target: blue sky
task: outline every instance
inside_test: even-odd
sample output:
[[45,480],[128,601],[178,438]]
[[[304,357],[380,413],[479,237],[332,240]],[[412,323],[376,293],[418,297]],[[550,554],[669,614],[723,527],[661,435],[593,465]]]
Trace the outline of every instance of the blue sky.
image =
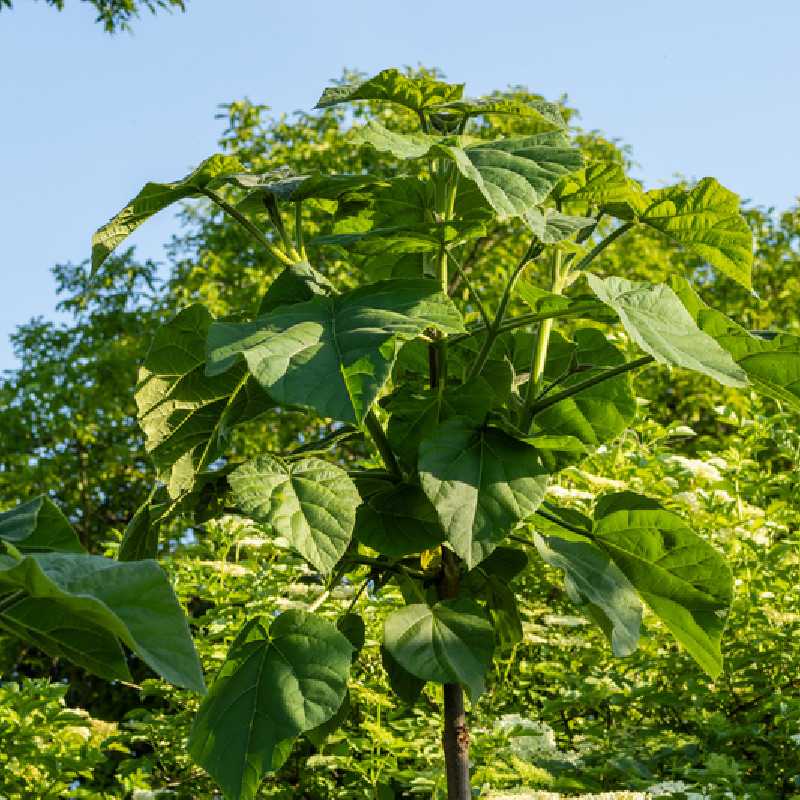
[[[3,112],[0,134],[4,184],[0,197],[0,370],[16,366],[6,338],[16,325],[35,315],[52,316],[55,297],[49,269],[53,263],[86,259],[91,233],[149,180],[172,180],[214,151],[221,124],[214,117],[217,103],[247,96],[282,113],[313,106],[321,88],[348,66],[371,72],[389,66],[421,63],[442,68],[450,79],[467,82],[469,95],[523,83],[553,99],[564,93],[581,112],[581,123],[633,145],[641,179],[653,187],[679,173],[692,178],[711,174],[755,204],[785,208],[800,194],[800,159],[796,142],[800,125],[799,0],[670,0],[573,0],[568,4],[527,0],[399,0],[395,2],[352,0],[188,0],[187,14],[142,16],[132,33],[110,37],[94,24],[91,5],[70,0],[61,14],[34,0],[16,0],[14,10],[0,12],[0,96]],[[147,223],[133,238],[141,256],[163,260],[163,244],[177,228],[169,213]]]

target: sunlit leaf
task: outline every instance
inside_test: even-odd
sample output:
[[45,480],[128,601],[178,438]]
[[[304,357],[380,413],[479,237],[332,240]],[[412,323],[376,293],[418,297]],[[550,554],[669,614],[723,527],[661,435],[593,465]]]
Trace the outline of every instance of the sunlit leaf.
[[452,301],[442,293],[434,281],[422,279],[397,279],[364,286],[332,297],[317,297],[306,302],[279,308],[250,323],[217,322],[210,329],[208,375],[215,379],[222,377],[244,357],[251,373],[276,402],[315,409],[321,415],[347,422],[361,422],[386,382],[401,345],[431,327],[450,333],[464,331],[460,315]]
[[602,279],[589,273],[586,278],[595,294],[618,314],[623,325],[635,343],[659,362],[692,370],[710,376],[725,385],[739,387],[746,385],[747,377],[728,352],[710,336],[702,331],[673,290],[668,285],[629,281],[618,277]]

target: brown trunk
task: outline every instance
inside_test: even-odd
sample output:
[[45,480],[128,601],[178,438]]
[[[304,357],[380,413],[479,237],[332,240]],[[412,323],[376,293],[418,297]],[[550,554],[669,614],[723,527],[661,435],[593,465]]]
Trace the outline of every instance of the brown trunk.
[[[469,761],[469,732],[466,722],[463,690],[459,684],[444,684],[444,718],[443,741],[448,800],[470,800],[471,796]],[[459,584],[459,558],[444,546],[442,552],[443,569],[439,589],[441,599],[453,598],[458,594]]]
[[443,743],[446,771],[448,800],[470,800],[471,796],[469,761],[469,733],[466,722],[463,693],[461,686],[457,684],[444,684],[444,722]]

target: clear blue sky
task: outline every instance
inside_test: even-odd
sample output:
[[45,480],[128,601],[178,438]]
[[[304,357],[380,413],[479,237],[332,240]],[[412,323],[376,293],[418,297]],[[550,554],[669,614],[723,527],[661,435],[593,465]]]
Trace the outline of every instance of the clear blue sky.
[[[54,263],[87,258],[91,233],[149,180],[173,180],[214,150],[221,124],[213,118],[218,103],[246,96],[284,112],[313,106],[321,88],[346,66],[373,72],[388,66],[421,63],[442,68],[450,79],[466,81],[471,95],[514,84],[526,84],[553,99],[564,93],[581,112],[583,127],[599,129],[632,145],[645,183],[658,186],[678,173],[694,178],[710,174],[756,204],[785,208],[800,192],[800,43],[800,0],[604,0],[573,0],[569,4],[538,0],[399,0],[391,3],[380,0],[188,0],[187,14],[142,15],[132,34],[107,35],[94,23],[91,5],[70,0],[61,14],[34,0],[16,0],[14,10],[0,12],[0,156],[4,181],[0,199],[0,370],[15,366],[6,338],[16,325],[35,315],[51,315],[55,299],[49,268]],[[148,223],[133,237],[141,255],[163,260],[163,244],[177,227],[168,213]]]

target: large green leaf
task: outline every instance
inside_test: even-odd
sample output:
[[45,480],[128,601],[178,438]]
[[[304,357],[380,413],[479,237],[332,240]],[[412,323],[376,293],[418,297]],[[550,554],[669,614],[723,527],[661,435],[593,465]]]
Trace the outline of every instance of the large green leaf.
[[352,140],[359,145],[368,145],[379,152],[388,153],[400,159],[415,159],[424,157],[430,154],[433,148],[441,141],[439,137],[423,133],[415,132],[403,133],[390,130],[376,120],[371,119],[364,125],[353,128],[350,133]]
[[726,350],[713,338],[702,331],[673,290],[668,285],[629,281],[618,277],[602,279],[589,273],[586,278],[597,297],[615,310],[630,337],[646,352],[653,356],[659,362],[689,369],[705,374],[728,386],[742,387],[747,384],[747,375]]
[[[537,414],[534,419],[535,426],[534,431],[553,436],[571,436],[588,445],[598,445],[619,435],[630,425],[636,413],[636,402],[631,389],[628,375],[624,374],[603,381],[559,402]],[[625,363],[625,358],[607,339],[602,332],[596,329],[577,329],[572,347],[572,368],[575,372],[559,381],[558,390],[562,390],[602,373],[603,369]],[[553,367],[564,358],[558,347],[553,347],[550,360]],[[554,335],[554,345],[559,341]]]
[[458,100],[462,96],[464,84],[451,84],[428,77],[412,77],[393,68],[384,70],[368,80],[355,84],[347,84],[326,88],[317,103],[316,108],[326,108],[337,104],[361,100],[378,100],[395,103],[418,112],[427,107]]
[[245,625],[232,645],[226,660],[197,715],[189,739],[189,753],[220,785],[227,800],[249,800],[255,796],[262,775],[280,766],[287,745],[300,734],[318,727],[333,717],[340,708],[344,699],[353,646],[330,622],[301,611],[291,610],[279,615],[268,628],[265,620],[256,617]]
[[54,655],[63,655],[106,678],[131,679],[117,642],[126,645],[156,672],[171,683],[201,692],[205,690],[201,671],[186,621],[165,573],[154,561],[119,562],[102,557],[68,553],[50,553],[27,556],[20,561],[0,556],[0,594],[4,595],[0,623]]
[[536,120],[544,123],[549,127],[561,129],[566,129],[566,123],[558,104],[545,101],[522,101],[509,98],[497,97],[487,97],[485,98],[465,98],[443,103],[437,106],[433,110],[439,113],[454,113],[468,117],[491,115],[504,115]]
[[645,196],[646,204],[637,216],[639,221],[679,242],[733,279],[747,288],[751,287],[751,272],[753,260],[753,234],[741,213],[739,197],[712,178],[704,178],[690,189],[679,186],[649,191]]
[[592,536],[594,542],[605,550],[650,607],[702,668],[713,678],[722,671],[721,638],[732,599],[732,581],[730,569],[720,554],[709,544],[692,531],[680,517],[661,508],[649,498],[627,492],[605,498],[596,508]]
[[533,206],[523,214],[523,219],[537,238],[544,244],[555,244],[570,238],[581,230],[596,223],[595,219],[588,217],[567,215],[550,208],[541,208]]
[[463,149],[453,145],[436,148],[449,156],[465,179],[472,182],[490,204],[498,219],[504,220],[523,215],[544,201],[560,178],[582,167],[582,158],[579,150],[571,146],[567,137],[559,132],[548,132],[526,137],[496,140],[467,146]]
[[463,384],[447,386],[444,391],[434,390],[415,391],[410,387],[403,387],[393,394],[386,405],[389,415],[387,434],[391,445],[402,461],[412,468],[416,468],[420,441],[434,433],[439,423],[455,416],[463,416],[481,424],[496,401],[493,389],[482,375]]
[[320,297],[289,307],[281,307],[251,323],[215,323],[210,329],[208,375],[215,377],[226,373],[243,354],[252,374],[277,402],[311,408],[321,415],[348,422],[362,422],[388,378],[401,345],[431,327],[450,333],[463,332],[461,316],[452,301],[440,291],[436,282],[424,279],[395,279],[367,285],[334,297]]
[[344,469],[317,458],[288,461],[270,456],[261,456],[240,466],[229,475],[228,480],[237,501],[243,511],[257,520],[271,526],[278,535],[285,537],[300,554],[320,571],[328,573],[343,555],[351,539],[355,520],[355,510],[360,502],[360,495]]
[[625,575],[606,553],[586,537],[560,528],[556,533],[536,533],[533,538],[539,553],[548,564],[564,571],[567,591],[573,602],[585,607],[590,616],[596,616],[591,612],[598,610],[602,613],[601,620],[608,620],[606,632],[610,639],[614,655],[627,656],[635,650],[638,644],[643,610],[638,594]]
[[627,176],[623,165],[611,162],[596,162],[563,178],[555,189],[554,194],[562,204],[579,204],[583,207],[590,209],[594,207],[605,211],[619,209],[626,218],[635,213],[635,209],[640,206],[642,193],[640,184]]
[[136,395],[139,422],[146,436],[146,447],[156,466],[159,479],[166,483],[171,498],[176,498],[192,489],[198,473],[222,454],[232,427],[237,422],[252,418],[270,407],[271,402],[256,383],[250,379],[243,364],[220,375],[206,375],[206,339],[213,319],[202,305],[193,305],[183,310],[172,320],[159,328],[140,372]]
[[465,687],[473,701],[484,691],[484,676],[491,663],[494,649],[494,635],[492,627],[481,608],[473,601],[463,598],[441,601],[432,607],[422,604],[408,605],[386,617],[384,628],[384,645],[391,656],[408,672],[420,679],[440,683],[458,683]]
[[338,200],[342,195],[380,181],[378,177],[366,174],[324,174],[317,172],[304,175],[293,174],[290,170],[284,169],[262,174],[240,173],[225,177],[224,182],[239,188],[249,190],[247,196],[236,205],[238,209],[247,213],[266,213],[265,202],[299,202],[310,199],[331,200]]
[[83,548],[74,530],[60,509],[47,496],[43,495],[0,514],[0,541],[9,542],[22,552],[56,551],[61,552],[83,552]]
[[356,535],[359,541],[382,554],[392,558],[420,552],[442,543],[443,535],[435,509],[420,488],[412,484],[400,484],[372,494],[358,510],[356,521]]
[[327,295],[335,293],[334,287],[325,277],[306,262],[300,262],[284,268],[270,285],[261,301],[258,311],[259,316],[269,312],[283,305],[291,305],[309,300],[319,295]]
[[352,132],[356,141],[403,159],[414,159],[428,156],[445,158],[454,163],[460,175],[473,186],[472,190],[480,193],[500,220],[521,216],[544,201],[560,178],[580,168],[583,163],[580,150],[571,146],[566,135],[559,131],[547,132],[525,137],[493,140],[488,142],[462,137],[438,138],[423,134],[403,134],[390,131],[374,120]]
[[703,332],[714,338],[733,358],[746,373],[753,388],[762,393],[800,409],[800,337],[789,334],[766,334],[762,336],[754,336],[722,313],[708,307],[698,296],[683,278],[673,277],[670,283]]
[[97,269],[114,249],[145,221],[159,211],[180,200],[199,196],[214,182],[225,177],[242,171],[243,167],[236,157],[225,155],[214,155],[204,161],[193,171],[181,180],[170,183],[147,183],[137,196],[107,223],[96,232],[92,239],[92,268]]
[[463,418],[455,418],[442,424],[435,433],[422,442],[419,453],[419,471],[422,487],[435,507],[449,543],[453,549],[470,567],[482,561],[518,523],[532,515],[541,503],[547,483],[547,477],[536,449],[496,428],[485,427]]
[[391,689],[398,696],[400,700],[408,705],[414,705],[419,697],[425,685],[425,681],[408,672],[394,659],[385,646],[381,644],[380,651],[382,664]]

